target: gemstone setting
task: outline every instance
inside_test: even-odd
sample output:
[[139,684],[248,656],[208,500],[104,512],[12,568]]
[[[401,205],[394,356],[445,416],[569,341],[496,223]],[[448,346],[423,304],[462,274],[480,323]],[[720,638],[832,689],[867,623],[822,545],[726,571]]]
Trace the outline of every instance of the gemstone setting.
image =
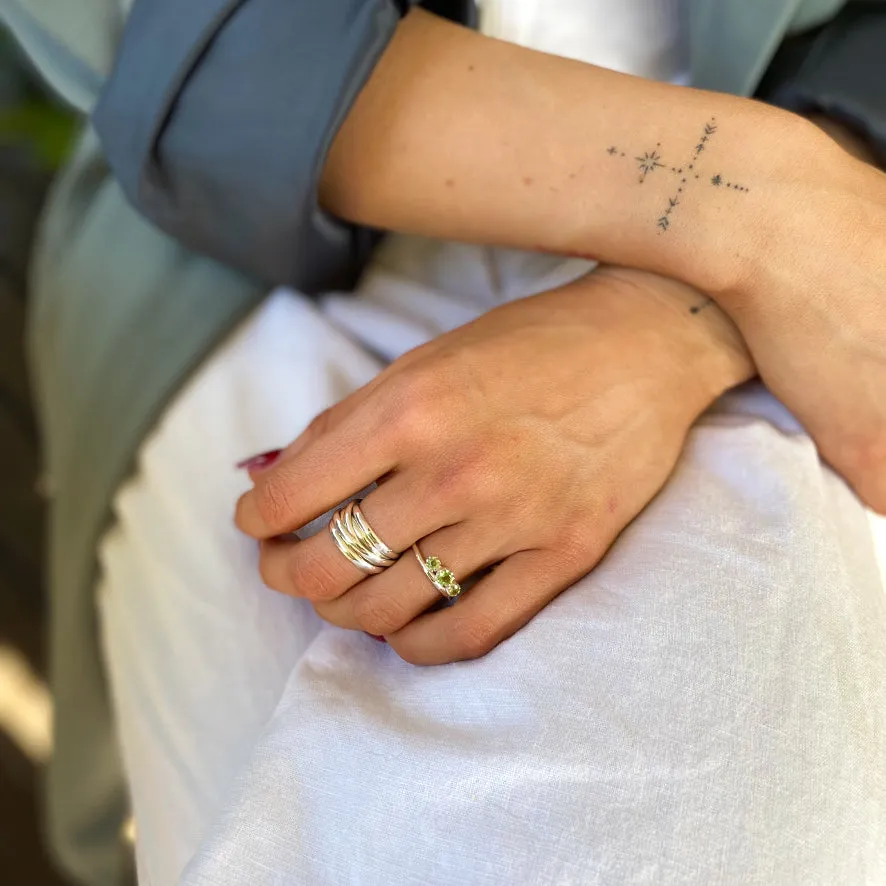
[[426,573],[439,591],[449,598],[454,598],[459,596],[462,589],[460,585],[456,580],[452,571],[442,566],[441,560],[437,557],[432,555],[425,558],[424,564]]

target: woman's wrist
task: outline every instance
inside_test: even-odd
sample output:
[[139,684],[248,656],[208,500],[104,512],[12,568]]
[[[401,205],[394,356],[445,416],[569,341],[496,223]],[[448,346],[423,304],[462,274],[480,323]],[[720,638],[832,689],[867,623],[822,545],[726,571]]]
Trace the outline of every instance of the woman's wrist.
[[[794,211],[797,196],[815,175],[813,168],[834,145],[815,126],[794,114],[756,102],[727,96],[714,96],[712,104],[722,106],[711,113],[715,128],[699,154],[693,153],[679,184],[684,190],[671,196],[678,204],[665,218],[669,219],[657,240],[658,249],[646,267],[668,277],[679,279],[712,296],[722,306],[727,307],[731,299],[740,297],[765,264],[778,235],[784,214]],[[689,182],[681,181],[690,172]]]
[[629,334],[645,352],[651,371],[663,374],[672,380],[672,390],[693,419],[726,391],[751,379],[756,375],[755,366],[741,335],[732,321],[710,298],[687,284],[649,272],[614,266],[601,266],[586,279],[589,286],[588,296],[607,301],[607,308],[632,330]]
[[708,172],[715,170],[707,192],[698,193],[692,205],[686,207],[684,230],[672,229],[673,260],[661,269],[664,274],[678,278],[709,294],[733,318],[762,308],[761,298],[769,302],[782,296],[778,276],[784,269],[783,241],[819,195],[817,189],[832,181],[835,169],[854,163],[836,143],[806,118],[755,102],[741,101],[719,131],[725,143],[710,152]]

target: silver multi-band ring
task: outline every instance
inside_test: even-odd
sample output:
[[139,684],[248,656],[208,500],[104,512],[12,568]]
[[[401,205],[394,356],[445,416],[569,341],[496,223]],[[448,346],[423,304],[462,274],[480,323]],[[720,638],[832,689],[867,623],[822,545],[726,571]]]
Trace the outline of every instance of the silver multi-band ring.
[[359,507],[359,501],[351,501],[347,506],[335,512],[329,525],[329,530],[339,550],[358,568],[370,574],[377,574],[394,564],[400,555],[384,543],[371,527]]

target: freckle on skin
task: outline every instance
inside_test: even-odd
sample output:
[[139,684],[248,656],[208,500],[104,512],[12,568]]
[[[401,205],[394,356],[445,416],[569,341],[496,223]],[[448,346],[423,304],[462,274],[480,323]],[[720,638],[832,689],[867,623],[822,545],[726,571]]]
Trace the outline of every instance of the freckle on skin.
[[614,513],[617,507],[617,499],[613,496],[608,499],[607,505],[609,513]]
[[472,72],[475,70],[474,65],[469,65],[468,68],[468,70]]
[[446,186],[450,188],[454,187],[455,183],[453,179],[447,179],[446,182]]
[[530,177],[524,177],[523,180],[524,185],[529,186],[533,185],[533,179]]

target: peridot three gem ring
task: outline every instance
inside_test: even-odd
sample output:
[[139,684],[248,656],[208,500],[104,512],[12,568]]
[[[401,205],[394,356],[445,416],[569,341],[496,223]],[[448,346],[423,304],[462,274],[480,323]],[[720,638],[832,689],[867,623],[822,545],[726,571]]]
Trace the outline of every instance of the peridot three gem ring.
[[345,508],[337,510],[329,524],[329,530],[339,550],[359,569],[370,574],[377,574],[395,563],[400,555],[385,544],[372,529],[359,507],[359,501],[351,501]]
[[417,544],[413,544],[412,549],[422,569],[428,578],[441,594],[448,599],[455,599],[461,594],[462,589],[451,570],[443,566],[439,558],[433,555],[424,557]]

